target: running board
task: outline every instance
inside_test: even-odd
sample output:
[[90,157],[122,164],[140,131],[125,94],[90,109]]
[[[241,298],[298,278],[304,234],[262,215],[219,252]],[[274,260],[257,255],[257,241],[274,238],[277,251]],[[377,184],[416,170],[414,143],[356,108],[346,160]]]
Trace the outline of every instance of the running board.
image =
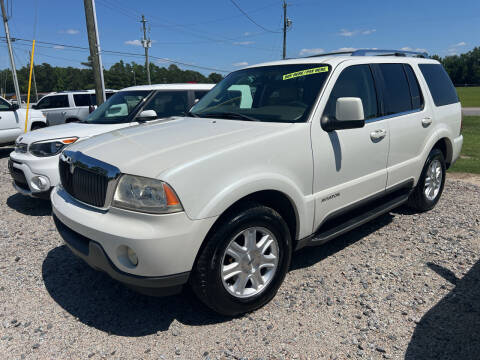
[[314,234],[306,238],[299,240],[295,250],[308,246],[316,246],[321,245],[370,221],[402,205],[407,201],[412,189],[411,187],[405,187],[386,195],[368,202],[349,211],[342,212],[337,215],[333,215],[326,219],[326,220]]

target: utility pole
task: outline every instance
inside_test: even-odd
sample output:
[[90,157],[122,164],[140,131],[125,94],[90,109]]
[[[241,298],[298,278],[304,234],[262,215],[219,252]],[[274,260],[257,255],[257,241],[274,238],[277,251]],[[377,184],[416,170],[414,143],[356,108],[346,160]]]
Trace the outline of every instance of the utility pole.
[[290,27],[292,25],[292,21],[291,20],[287,18],[287,5],[286,0],[283,0],[284,21],[283,26],[283,57],[281,58],[285,59],[286,57],[286,44],[287,34],[286,36],[287,31]]
[[9,30],[8,23],[8,19],[5,8],[4,0],[0,0],[0,2],[2,13],[3,23],[4,21],[5,34],[7,42],[10,60],[12,76],[14,84],[17,101],[17,103],[21,108],[21,96],[18,81],[13,53],[11,43]]
[[[33,83],[34,87],[35,97],[35,102],[38,102],[38,95],[36,82],[35,75],[34,65],[33,64],[32,69]],[[29,52],[30,57],[31,59],[31,52]]]
[[100,48],[100,44],[99,39],[95,5],[94,0],[84,0],[84,4],[86,21],[90,53],[92,61],[95,84],[95,88],[97,103],[99,105],[106,101],[104,79]]
[[149,64],[149,58],[148,51],[151,46],[151,40],[147,38],[146,22],[147,22],[144,15],[142,15],[142,19],[141,21],[143,25],[143,32],[144,36],[142,42],[142,46],[144,47],[145,51],[145,63],[147,75],[147,80],[149,85],[151,85],[150,71]]

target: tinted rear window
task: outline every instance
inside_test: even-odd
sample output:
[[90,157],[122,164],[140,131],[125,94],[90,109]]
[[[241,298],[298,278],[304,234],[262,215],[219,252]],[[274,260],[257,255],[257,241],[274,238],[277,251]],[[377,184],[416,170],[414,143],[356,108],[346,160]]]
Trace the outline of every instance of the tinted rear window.
[[204,90],[195,90],[194,94],[195,98],[196,99],[200,100],[201,99],[208,93],[208,90],[202,91]]
[[379,64],[379,68],[382,74],[384,81],[384,99],[385,115],[390,115],[404,112],[412,110],[412,105],[409,84],[402,64]]
[[459,102],[457,94],[452,82],[447,73],[444,69],[442,65],[438,64],[419,64],[419,67],[423,74],[433,98],[434,102],[436,106],[442,106],[451,104]]
[[75,94],[73,95],[75,104],[77,107],[84,106],[90,106],[91,104],[91,99],[90,94]]

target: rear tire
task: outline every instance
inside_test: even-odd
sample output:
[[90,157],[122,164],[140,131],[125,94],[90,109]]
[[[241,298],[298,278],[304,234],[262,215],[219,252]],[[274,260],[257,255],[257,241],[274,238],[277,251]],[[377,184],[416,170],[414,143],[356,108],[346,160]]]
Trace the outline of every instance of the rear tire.
[[443,191],[445,181],[446,169],[445,159],[442,152],[438,149],[434,147],[428,156],[419,180],[415,188],[411,194],[408,201],[408,206],[420,212],[431,210],[436,205],[440,198]]
[[[284,279],[290,264],[292,249],[292,243],[289,228],[281,216],[274,209],[255,203],[249,203],[227,217],[206,240],[206,243],[200,252],[190,278],[190,285],[194,293],[203,303],[216,312],[228,316],[234,316],[246,313],[262,307],[275,296]],[[229,267],[235,267],[235,275],[228,274]]]

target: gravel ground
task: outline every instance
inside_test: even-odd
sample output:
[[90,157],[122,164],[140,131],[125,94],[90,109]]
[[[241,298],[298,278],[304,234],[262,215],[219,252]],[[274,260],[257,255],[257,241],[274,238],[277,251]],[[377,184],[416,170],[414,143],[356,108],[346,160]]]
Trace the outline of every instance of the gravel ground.
[[342,359],[348,358],[383,359],[479,359],[480,350],[480,186],[448,178],[442,199],[433,211],[419,215],[402,208],[384,216],[322,247],[304,249],[294,257],[292,268],[274,300],[263,308],[245,317],[229,319],[212,314],[188,294],[167,298],[151,298],[136,294],[76,259],[63,244],[54,227],[49,203],[17,195],[11,187],[7,167],[9,149],[0,149],[0,359],[89,359]]

